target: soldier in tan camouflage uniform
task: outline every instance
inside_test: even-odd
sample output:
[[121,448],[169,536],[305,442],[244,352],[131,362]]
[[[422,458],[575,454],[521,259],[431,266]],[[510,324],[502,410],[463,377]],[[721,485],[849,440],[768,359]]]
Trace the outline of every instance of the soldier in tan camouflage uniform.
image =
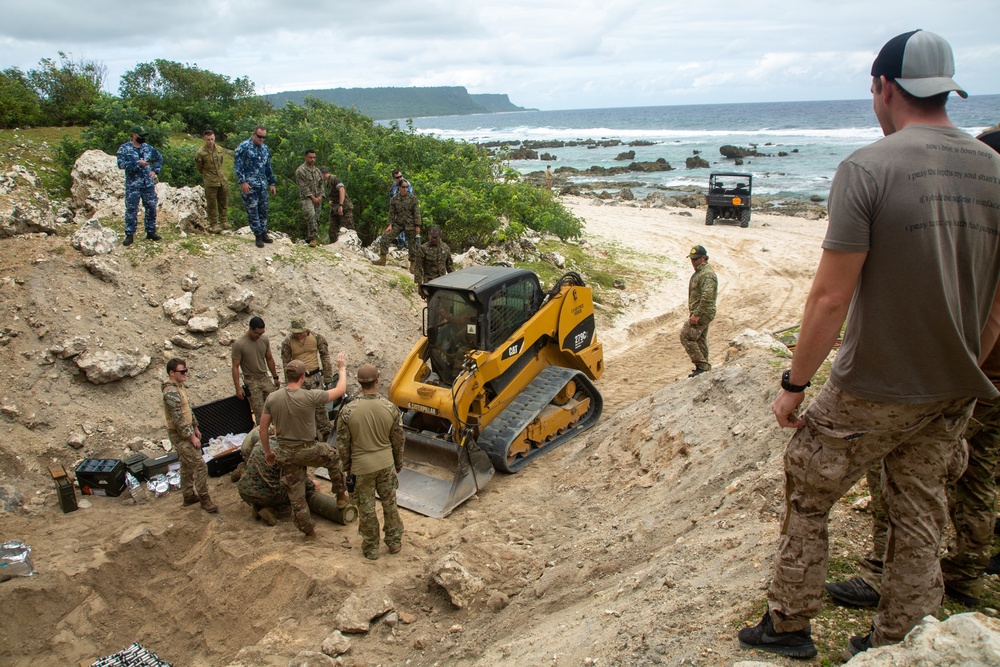
[[362,389],[362,396],[342,409],[338,422],[337,435],[347,473],[355,475],[354,499],[358,507],[359,528],[364,556],[370,560],[378,559],[379,526],[375,505],[376,492],[382,505],[384,521],[384,540],[391,554],[400,553],[403,527],[396,502],[397,476],[403,465],[402,457],[405,439],[399,409],[378,393],[378,370],[374,365],[366,364],[358,369],[358,381]]
[[441,229],[436,225],[429,230],[429,241],[419,246],[417,252],[414,269],[414,280],[417,285],[430,281],[454,270],[449,246],[441,240]]
[[316,158],[316,152],[312,149],[307,149],[304,154],[304,162],[295,170],[295,178],[299,196],[305,228],[306,240],[310,246],[317,247],[318,223],[321,211],[324,181],[320,169],[315,166]]
[[210,498],[207,481],[207,466],[202,457],[201,442],[201,434],[196,417],[193,413],[184,384],[188,373],[187,365],[184,359],[171,358],[166,365],[168,380],[162,383],[162,394],[168,437],[174,449],[178,454],[180,465],[181,488],[184,506],[199,503],[206,512],[214,513],[219,510]]
[[[938,549],[947,519],[946,485],[967,462],[962,436],[977,399],[995,401],[1000,393],[980,367],[981,352],[993,349],[997,332],[986,333],[999,310],[1000,236],[939,231],[946,222],[961,220],[963,229],[996,229],[996,215],[984,207],[965,206],[961,200],[1000,201],[1000,163],[949,120],[945,106],[950,91],[966,95],[953,80],[954,64],[951,46],[939,35],[919,30],[898,35],[883,46],[871,69],[872,108],[886,138],[853,152],[838,167],[829,195],[829,222],[790,369],[785,371],[772,409],[779,426],[796,429],[785,451],[785,502],[766,613],[758,624],[738,631],[741,645],[801,659],[817,655],[809,624],[821,608],[828,563],[828,520],[832,507],[874,463],[882,462],[884,498],[890,523],[879,606],[868,634],[851,636],[847,649],[852,654],[899,642],[923,617],[938,610],[944,591]],[[810,381],[830,353],[846,320],[843,339],[825,384],[800,417],[797,413]],[[933,175],[914,182],[913,164]],[[949,197],[958,188],[964,198]],[[975,182],[961,175],[978,174]]]
[[378,241],[380,258],[372,263],[379,266],[385,266],[389,246],[401,231],[405,230],[412,270],[417,245],[420,234],[421,220],[419,205],[415,196],[409,192],[409,183],[405,180],[401,180],[398,185],[399,189],[396,195],[390,200],[389,211],[389,223],[385,232]]
[[205,129],[202,134],[204,144],[197,152],[195,156],[195,164],[196,168],[202,176],[207,208],[207,221],[209,232],[218,233],[229,228],[228,221],[228,202],[229,182],[225,171],[223,167],[224,153],[215,143],[215,133],[210,129]]
[[353,205],[350,198],[347,194],[345,185],[337,176],[330,173],[326,168],[321,168],[324,181],[324,194],[330,206],[329,223],[329,231],[331,243],[337,242],[339,233],[341,227],[354,231],[353,210]]
[[[305,366],[301,361],[292,360],[285,367],[286,387],[271,394],[266,401],[260,424],[260,443],[265,454],[265,461],[269,466],[277,463],[282,467],[281,484],[288,495],[296,527],[310,540],[315,538],[314,526],[306,499],[307,466],[326,467],[330,474],[333,492],[337,495],[337,507],[346,507],[350,500],[345,489],[341,488],[343,473],[339,452],[327,443],[316,442],[315,408],[343,396],[346,389],[346,356],[342,351],[336,359],[339,375],[337,386],[326,391],[303,389]],[[268,427],[274,425],[276,448],[271,450]]]
[[[263,319],[256,316],[250,319],[248,332],[235,341],[232,346],[232,378],[234,383],[236,396],[242,401],[245,397],[240,377],[241,372],[250,394],[249,401],[256,421],[259,425],[264,403],[268,395],[280,387],[275,363],[271,351],[269,341],[265,334],[265,325]],[[267,375],[270,370],[270,379]]]
[[711,369],[711,365],[708,360],[709,352],[707,340],[709,326],[716,314],[716,305],[718,286],[718,280],[713,268],[708,263],[707,252],[703,246],[697,245],[692,248],[689,254],[689,258],[695,271],[689,282],[689,318],[685,322],[680,333],[680,342],[696,367],[687,377],[695,377]]
[[[280,354],[283,366],[287,366],[293,359],[303,362],[306,369],[306,377],[303,389],[323,389],[325,385],[330,385],[334,379],[334,371],[329,352],[328,341],[321,335],[310,331],[306,326],[303,318],[296,318],[291,321],[289,336],[284,339],[281,345]],[[316,408],[317,439],[325,442],[332,431],[325,405]]]

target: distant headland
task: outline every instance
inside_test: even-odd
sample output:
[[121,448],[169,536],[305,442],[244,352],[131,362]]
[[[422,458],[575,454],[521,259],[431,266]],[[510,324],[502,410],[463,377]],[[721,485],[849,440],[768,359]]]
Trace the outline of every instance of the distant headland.
[[280,92],[261,96],[277,108],[289,101],[301,105],[308,96],[348,108],[352,107],[375,120],[471,114],[533,110],[515,105],[510,101],[507,94],[471,94],[462,86],[444,87],[391,87],[369,88],[338,88]]

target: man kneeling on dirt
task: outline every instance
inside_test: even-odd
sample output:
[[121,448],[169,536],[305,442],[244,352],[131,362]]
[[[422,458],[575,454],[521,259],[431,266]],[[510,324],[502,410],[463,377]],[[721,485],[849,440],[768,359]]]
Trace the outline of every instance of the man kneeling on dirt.
[[[277,525],[277,513],[290,509],[291,505],[287,492],[281,485],[281,467],[276,465],[272,466],[266,463],[264,450],[260,443],[259,429],[255,427],[247,436],[251,451],[246,456],[247,462],[245,470],[238,483],[238,491],[242,500],[251,506],[253,518],[262,520],[270,526]],[[304,486],[305,497],[307,501],[316,492],[313,480],[306,480]]]
[[[305,364],[295,359],[285,366],[286,387],[270,394],[265,403],[259,428],[260,442],[264,452],[266,464],[271,467],[277,462],[282,468],[280,481],[290,500],[295,525],[309,539],[315,539],[315,527],[305,498],[306,466],[326,467],[329,471],[338,507],[346,507],[350,499],[342,485],[343,478],[340,457],[336,449],[326,443],[316,442],[315,408],[340,398],[346,392],[346,355],[341,351],[335,360],[340,374],[337,386],[329,390],[303,389],[306,371]],[[271,449],[268,428],[273,424],[276,435],[276,452]]]

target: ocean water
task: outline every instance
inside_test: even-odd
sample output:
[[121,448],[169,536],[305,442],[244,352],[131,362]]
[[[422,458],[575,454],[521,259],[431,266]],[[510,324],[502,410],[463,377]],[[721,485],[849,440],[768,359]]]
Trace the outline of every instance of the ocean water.
[[[607,167],[628,165],[614,158],[623,151],[635,150],[635,161],[652,161],[663,157],[675,170],[655,173],[631,173],[599,178],[612,183],[641,182],[633,190],[638,197],[652,191],[687,186],[705,187],[711,170],[749,171],[754,174],[754,193],[793,198],[826,197],[838,163],[852,151],[883,137],[869,99],[814,102],[751,103],[513,112],[477,115],[417,118],[412,120],[415,130],[443,138],[477,142],[556,139],[566,141],[586,139],[618,139],[625,143],[638,140],[655,142],[651,146],[571,147],[536,149],[556,156],[556,161],[512,160],[510,166],[522,173],[567,166],[583,169],[597,165]],[[949,116],[957,126],[974,135],[1000,121],[1000,94],[963,99],[952,96],[948,103]],[[757,150],[773,157],[746,157],[741,168],[720,155],[718,147],[727,144],[745,147],[756,143]],[[712,165],[707,169],[686,169],[683,162],[696,151]],[[593,181],[594,177],[576,177],[570,180]],[[777,157],[779,151],[789,155]]]

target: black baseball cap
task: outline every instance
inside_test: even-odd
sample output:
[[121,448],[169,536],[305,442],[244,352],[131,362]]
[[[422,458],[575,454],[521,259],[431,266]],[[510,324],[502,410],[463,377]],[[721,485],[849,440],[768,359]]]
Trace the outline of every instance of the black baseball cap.
[[953,52],[948,42],[937,34],[917,29],[894,37],[884,45],[872,65],[871,72],[872,77],[884,76],[896,82],[901,88],[915,97],[924,98],[953,90],[964,99],[969,95],[952,78],[955,72]]

